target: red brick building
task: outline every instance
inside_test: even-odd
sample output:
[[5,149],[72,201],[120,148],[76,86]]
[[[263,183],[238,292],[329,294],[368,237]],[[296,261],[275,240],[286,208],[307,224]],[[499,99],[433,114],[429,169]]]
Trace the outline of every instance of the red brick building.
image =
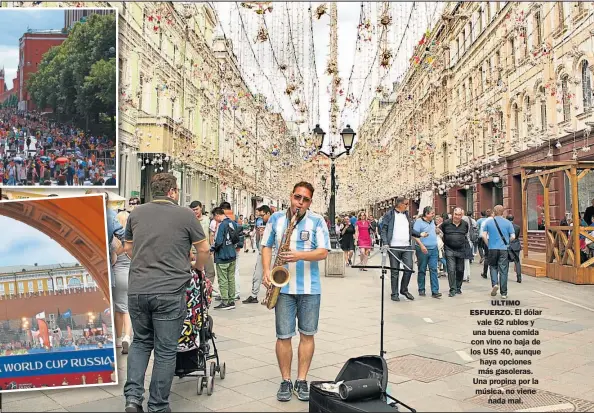
[[18,82],[17,88],[18,90],[19,110],[31,110],[35,108],[30,95],[26,88],[26,83],[32,73],[37,72],[38,67],[42,60],[44,54],[52,47],[61,45],[67,39],[68,35],[61,30],[54,30],[36,31],[30,30],[20,38],[19,47],[19,62],[17,78]]
[[[18,77],[12,80],[12,82],[7,82],[5,78],[5,71],[3,67],[0,71],[0,104],[4,103],[13,94],[18,96],[18,90],[17,92],[18,84]],[[10,88],[9,83],[13,83]]]

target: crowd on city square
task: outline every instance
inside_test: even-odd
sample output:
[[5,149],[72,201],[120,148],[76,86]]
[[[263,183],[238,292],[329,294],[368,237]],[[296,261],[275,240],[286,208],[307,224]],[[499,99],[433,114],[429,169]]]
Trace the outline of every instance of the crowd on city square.
[[44,114],[37,112],[22,113],[12,108],[0,109],[0,183],[9,186],[66,186],[115,185],[115,137],[95,135],[70,124],[64,124],[48,120]]

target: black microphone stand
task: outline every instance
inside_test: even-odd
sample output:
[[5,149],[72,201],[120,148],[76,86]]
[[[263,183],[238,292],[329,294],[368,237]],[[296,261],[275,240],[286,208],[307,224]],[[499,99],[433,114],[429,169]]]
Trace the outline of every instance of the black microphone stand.
[[[372,258],[381,252],[382,257],[381,266],[370,266],[354,265],[350,267],[353,268],[381,269],[381,274],[380,279],[382,280],[381,285],[381,314],[380,323],[381,327],[380,334],[380,355],[383,359],[385,353],[384,348],[384,309],[385,287],[385,278],[388,270],[393,270],[400,271],[411,274],[415,272],[405,264],[395,255],[393,251],[413,251],[412,249],[404,247],[394,247],[382,246],[380,250],[369,257]],[[396,261],[397,261],[398,267],[394,267],[386,266],[386,259],[389,252]]]
[[[372,258],[381,252],[382,257],[381,266],[364,266],[360,265],[356,266],[351,266],[351,268],[358,268],[381,269],[381,311],[380,348],[380,357],[384,358],[386,351],[384,351],[384,308],[385,286],[385,278],[388,270],[394,270],[401,271],[404,273],[413,273],[415,272],[396,256],[393,251],[414,251],[410,248],[402,247],[396,247],[382,246],[380,250],[369,257]],[[388,394],[385,390],[383,393],[386,398],[392,400],[391,406],[398,410],[397,404],[399,404],[403,406],[413,413],[417,413],[415,409],[410,407],[404,403]],[[394,267],[386,266],[386,259],[389,252],[396,261],[397,261],[398,267]]]

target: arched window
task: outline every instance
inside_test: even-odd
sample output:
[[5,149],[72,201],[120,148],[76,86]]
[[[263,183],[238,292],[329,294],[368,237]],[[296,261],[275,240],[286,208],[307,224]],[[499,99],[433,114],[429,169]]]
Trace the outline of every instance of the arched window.
[[534,22],[535,26],[534,31],[535,36],[534,41],[535,42],[534,46],[537,47],[541,45],[543,41],[543,29],[542,24],[541,13],[542,12],[538,11],[534,14]]
[[546,131],[547,127],[547,118],[546,97],[546,91],[544,86],[540,86],[539,90],[540,96],[541,94],[540,101],[540,117],[541,131]]
[[582,88],[583,96],[583,102],[584,110],[591,108],[592,104],[592,97],[591,76],[590,71],[588,65],[588,61],[584,60],[581,65]]
[[68,282],[68,287],[71,288],[79,288],[83,285],[82,284],[79,278],[71,278]]
[[524,121],[525,126],[521,135],[523,137],[527,137],[529,132],[529,128],[528,125],[530,122],[532,117],[531,108],[531,104],[530,99],[527,95],[524,102],[524,115],[525,123]]
[[565,18],[564,15],[563,2],[561,1],[556,2],[558,18],[557,16],[558,22],[558,30],[563,30],[564,22]]
[[571,104],[569,96],[568,75],[563,75],[561,80],[562,98],[563,114],[564,118],[564,122],[568,122],[570,120],[571,112]]
[[509,41],[510,51],[510,68],[515,68],[516,64],[516,57],[515,44],[515,40],[512,36]]
[[514,103],[512,107],[513,120],[514,130],[514,139],[519,141],[520,131],[519,132],[520,127],[519,114],[519,109],[517,103]]

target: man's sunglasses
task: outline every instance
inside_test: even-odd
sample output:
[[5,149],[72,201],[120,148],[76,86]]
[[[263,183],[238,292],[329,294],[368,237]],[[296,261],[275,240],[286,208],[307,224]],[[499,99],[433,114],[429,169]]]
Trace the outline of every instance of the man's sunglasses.
[[303,202],[308,203],[312,201],[312,199],[308,197],[303,196],[299,194],[294,194],[293,196],[295,200],[299,201],[303,200]]

